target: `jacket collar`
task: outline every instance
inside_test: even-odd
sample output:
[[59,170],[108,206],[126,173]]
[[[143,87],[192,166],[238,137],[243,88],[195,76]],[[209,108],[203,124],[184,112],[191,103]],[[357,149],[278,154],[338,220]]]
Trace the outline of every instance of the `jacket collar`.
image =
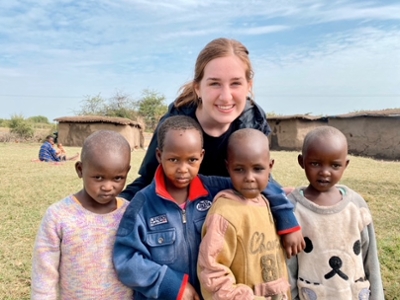
[[[175,202],[175,200],[169,193],[166,188],[164,172],[161,165],[159,165],[156,171],[155,176],[155,188],[156,194],[165,199]],[[196,176],[190,184],[189,189],[188,200],[193,201],[201,197],[207,196],[210,194],[205,187],[199,176]]]

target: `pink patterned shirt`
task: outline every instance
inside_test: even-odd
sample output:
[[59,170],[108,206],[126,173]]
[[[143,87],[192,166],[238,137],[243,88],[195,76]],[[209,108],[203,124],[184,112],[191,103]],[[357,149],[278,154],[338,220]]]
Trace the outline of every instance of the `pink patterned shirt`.
[[118,202],[122,204],[114,211],[107,214],[96,214],[87,210],[80,205],[72,195],[48,207],[44,216],[36,238],[33,254],[31,294],[31,299],[39,300],[52,299],[77,299],[81,300],[96,299],[133,299],[133,293],[131,289],[123,285],[117,278],[112,261],[112,252],[118,226],[128,204],[126,200],[119,198]]

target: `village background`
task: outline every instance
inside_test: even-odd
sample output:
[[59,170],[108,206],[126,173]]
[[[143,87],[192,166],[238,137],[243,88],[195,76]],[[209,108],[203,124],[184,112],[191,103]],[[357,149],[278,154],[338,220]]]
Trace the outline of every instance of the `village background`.
[[[127,183],[132,182],[135,178],[153,131],[160,117],[167,109],[164,96],[154,91],[143,91],[143,97],[138,100],[132,100],[126,95],[117,94],[108,100],[98,96],[88,97],[82,100],[81,105],[74,116],[66,116],[50,120],[43,116],[38,116],[26,118],[21,115],[12,115],[10,119],[0,119],[0,202],[3,206],[0,213],[0,299],[29,299],[32,246],[42,217],[49,205],[80,189],[83,185],[74,170],[74,162],[50,163],[37,162],[38,150],[47,135],[55,133],[70,155],[80,152],[83,140],[92,132],[102,129],[114,130],[124,135],[131,145],[132,151],[131,169]],[[303,138],[308,131],[317,126],[331,125],[340,128],[349,140],[350,163],[341,182],[360,192],[367,202],[373,214],[386,299],[400,299],[400,238],[397,231],[400,226],[400,212],[398,208],[398,200],[400,193],[400,154],[400,135],[397,129],[400,124],[400,109],[389,109],[380,111],[362,111],[336,116],[319,116],[305,115],[283,116],[269,113],[268,117],[272,132],[270,138],[272,153],[275,163],[273,172],[276,179],[285,186],[299,186],[308,184],[303,171],[297,164],[297,158]],[[338,223],[338,230],[344,230]]]

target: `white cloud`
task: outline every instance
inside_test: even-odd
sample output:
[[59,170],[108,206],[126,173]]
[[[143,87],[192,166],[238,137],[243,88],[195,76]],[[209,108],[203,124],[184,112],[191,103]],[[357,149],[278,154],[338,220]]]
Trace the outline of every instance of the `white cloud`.
[[[0,81],[2,88],[0,95],[0,102],[10,102],[9,98],[1,96],[15,94],[32,96],[70,96],[74,98],[67,104],[73,108],[81,95],[103,93],[110,96],[117,88],[138,96],[143,88],[153,88],[167,95],[168,100],[172,101],[179,87],[191,77],[196,57],[201,48],[213,38],[225,36],[241,40],[249,48],[256,72],[256,88],[257,100],[288,92],[293,95],[348,94],[369,94],[398,93],[399,79],[400,28],[396,22],[400,17],[400,3],[386,1],[384,5],[377,1],[263,0],[236,1],[220,0],[174,0],[101,0],[97,1],[47,0],[0,0]],[[273,105],[284,103],[272,110],[302,109],[303,105],[287,105],[288,96],[284,101],[276,101]],[[313,105],[308,98],[303,100],[305,110],[310,111],[307,105]],[[317,105],[321,109],[334,109],[327,106]]]

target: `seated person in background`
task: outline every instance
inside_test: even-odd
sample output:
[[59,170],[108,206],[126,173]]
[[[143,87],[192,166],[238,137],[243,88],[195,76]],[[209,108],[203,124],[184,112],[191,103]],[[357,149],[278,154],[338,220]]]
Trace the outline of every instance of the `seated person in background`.
[[66,152],[61,143],[58,143],[57,146],[56,152],[57,156],[60,160],[64,160],[65,162],[66,158]]
[[39,155],[39,159],[40,161],[49,162],[56,162],[60,161],[60,159],[57,155],[57,153],[55,149],[53,148],[54,142],[54,138],[52,135],[48,135],[46,138],[46,140],[42,145],[40,148]]
[[[65,149],[64,149],[62,144],[58,142],[56,152],[57,153],[57,157],[62,161],[66,161],[67,159],[67,157]],[[78,157],[78,155],[75,155],[75,156],[68,159],[71,160]]]

